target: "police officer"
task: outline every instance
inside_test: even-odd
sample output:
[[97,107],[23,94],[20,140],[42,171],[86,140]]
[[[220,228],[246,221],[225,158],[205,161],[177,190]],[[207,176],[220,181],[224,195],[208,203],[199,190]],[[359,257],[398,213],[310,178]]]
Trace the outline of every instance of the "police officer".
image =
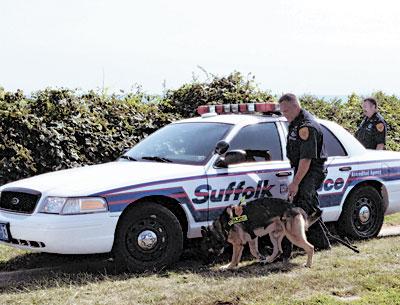
[[368,149],[373,149],[382,150],[385,148],[386,140],[386,132],[387,128],[386,123],[382,116],[378,113],[377,108],[377,101],[372,98],[365,98],[362,105],[364,117],[357,131],[356,132],[355,137]]
[[[288,187],[288,195],[295,205],[303,208],[308,215],[315,218],[319,218],[322,213],[319,207],[319,203],[317,191],[325,179],[326,173],[324,166],[327,156],[323,140],[323,133],[320,125],[310,113],[301,108],[300,104],[295,95],[290,93],[284,95],[279,99],[280,109],[282,113],[290,123],[287,138],[287,156],[294,170],[294,176],[293,180]],[[329,241],[320,223],[316,222],[309,230],[308,238],[315,247],[321,249],[329,249],[330,245]],[[288,251],[284,251],[284,258]]]

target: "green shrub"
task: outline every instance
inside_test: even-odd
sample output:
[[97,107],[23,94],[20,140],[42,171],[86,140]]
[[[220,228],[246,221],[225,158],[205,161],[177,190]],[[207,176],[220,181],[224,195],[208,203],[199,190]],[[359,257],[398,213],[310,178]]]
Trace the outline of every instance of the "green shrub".
[[250,103],[274,101],[272,95],[259,89],[255,81],[254,76],[246,80],[244,78],[239,72],[235,72],[226,77],[212,76],[211,81],[202,82],[194,81],[192,83],[186,84],[175,90],[168,90],[166,94],[166,98],[174,108],[173,109],[176,113],[183,117],[192,117],[196,115],[197,106],[209,104],[215,105],[220,104],[227,104]]
[[[259,89],[253,77],[246,79],[237,71],[225,77],[212,76],[209,81],[200,82],[195,80],[175,90],[168,90],[164,96],[147,95],[142,92],[131,93],[121,96],[100,94],[93,91],[82,93],[67,89],[46,89],[33,93],[31,97],[26,97],[20,89],[15,92],[7,92],[0,87],[0,184],[41,173],[88,164],[101,163],[117,159],[124,149],[130,147],[154,131],[171,122],[182,118],[195,116],[197,107],[204,104],[249,103],[273,101],[277,99],[268,92]],[[337,122],[353,134],[362,119],[361,104],[362,98],[353,93],[345,100],[336,100],[330,101],[307,95],[300,98],[302,105],[318,117]],[[395,96],[389,96],[377,91],[374,96],[379,102],[380,111],[388,123],[387,148],[393,150],[400,150],[400,100]]]
[[[320,118],[331,120],[339,124],[353,134],[354,134],[363,118],[361,104],[364,97],[357,96],[356,94],[352,94],[345,101],[335,100],[329,102],[312,96],[304,96],[300,98],[302,106],[307,109],[315,115]],[[378,102],[379,111],[385,119],[388,127],[386,148],[390,150],[400,151],[400,113],[398,110],[400,107],[400,100],[395,96],[390,96],[386,95],[382,92],[377,92],[372,95]]]
[[0,184],[41,173],[88,164],[94,164],[114,160],[121,154],[124,149],[132,146],[144,137],[172,121],[177,120],[177,116],[170,112],[160,111],[160,107],[164,109],[172,108],[164,101],[142,103],[143,94],[130,94],[124,97],[98,95],[93,91],[83,94],[78,94],[73,91],[65,89],[46,89],[35,93],[28,99],[19,91],[14,94],[2,91],[0,95],[0,131],[2,135],[0,142]]

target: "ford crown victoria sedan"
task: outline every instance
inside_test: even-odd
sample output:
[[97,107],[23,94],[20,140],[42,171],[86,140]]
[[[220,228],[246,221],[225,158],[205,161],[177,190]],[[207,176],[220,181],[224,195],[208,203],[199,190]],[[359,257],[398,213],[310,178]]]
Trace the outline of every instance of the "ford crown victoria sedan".
[[[186,239],[201,237],[201,226],[206,226],[221,213],[225,206],[239,203],[242,198],[247,201],[265,196],[287,198],[287,188],[294,176],[285,152],[288,122],[281,116],[269,113],[276,105],[266,104],[242,104],[238,105],[205,106],[198,109],[201,116],[172,123],[157,131],[143,140],[114,162],[59,171],[40,175],[0,186],[0,243],[19,248],[52,253],[81,254],[113,252],[116,259],[133,270],[147,270],[170,264],[178,259]],[[376,237],[382,225],[384,215],[400,211],[400,152],[366,150],[352,135],[334,122],[320,120],[329,157],[326,163],[327,177],[319,191],[324,222],[334,222],[341,233],[357,239]]]

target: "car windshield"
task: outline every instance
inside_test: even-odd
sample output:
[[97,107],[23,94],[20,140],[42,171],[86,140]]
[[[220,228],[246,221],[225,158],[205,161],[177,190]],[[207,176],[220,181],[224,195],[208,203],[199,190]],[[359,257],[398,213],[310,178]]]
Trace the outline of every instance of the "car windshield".
[[198,122],[200,123],[177,123],[168,125],[150,135],[125,153],[122,158],[141,161],[164,162],[169,162],[191,164],[205,164],[211,156],[217,142],[224,138],[233,125],[220,123]]

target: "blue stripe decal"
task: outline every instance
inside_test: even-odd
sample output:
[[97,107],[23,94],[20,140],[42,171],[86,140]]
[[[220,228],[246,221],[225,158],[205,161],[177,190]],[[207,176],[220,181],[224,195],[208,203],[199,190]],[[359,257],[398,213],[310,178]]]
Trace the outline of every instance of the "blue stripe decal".
[[124,210],[128,205],[141,198],[149,196],[160,195],[169,197],[173,198],[183,205],[186,205],[196,222],[207,221],[208,217],[208,209],[200,210],[196,210],[193,203],[185,192],[182,187],[176,187],[174,188],[164,189],[148,191],[137,192],[106,196],[107,201],[109,205],[110,212],[119,212]]
[[[92,194],[91,196],[106,196],[110,194],[129,190],[144,187],[151,186],[159,184],[164,184],[178,182],[194,180],[201,179],[206,179],[217,178],[225,176],[235,176],[248,174],[252,173],[259,174],[267,173],[276,171],[280,171],[291,170],[291,168],[282,168],[278,169],[261,170],[251,171],[246,171],[234,173],[225,173],[221,174],[205,175],[191,176],[179,178],[169,179],[137,184],[127,186],[108,190]],[[391,162],[400,161],[400,159],[390,159],[388,160],[384,160],[378,161],[380,160],[370,161],[361,161],[349,163],[343,163],[326,166],[329,167],[336,167],[348,165],[348,166],[355,165],[374,163],[380,162],[382,163],[387,162]]]
[[[390,168],[383,168],[367,169],[352,171],[349,176],[341,192],[330,194],[323,194],[319,195],[321,207],[327,207],[338,206],[341,204],[342,198],[344,194],[348,188],[354,186],[360,182],[368,180],[373,180],[392,181],[400,179],[400,167],[392,167]],[[380,173],[377,175],[368,175],[372,170]]]
[[[122,211],[130,204],[141,198],[149,196],[166,196],[175,199],[182,205],[186,205],[196,222],[207,221],[209,216],[211,220],[215,218],[224,210],[225,207],[196,209],[192,201],[182,187],[175,187],[150,190],[142,190],[123,193],[115,193],[125,191],[147,186],[198,179],[207,179],[205,174],[200,176],[196,176],[174,179],[163,180],[123,187],[91,195],[96,196],[103,195],[107,200],[110,212],[117,212]],[[355,185],[361,181],[369,180],[392,181],[400,179],[400,167],[382,167],[384,168],[367,169],[351,171],[342,190],[338,192],[327,193],[319,195],[320,199],[321,208],[339,206],[343,196],[347,189]],[[227,176],[237,176],[252,173],[265,173],[283,170],[291,170],[288,168],[283,169],[278,169],[259,171],[247,171],[231,174],[217,174],[209,176],[208,178]],[[374,163],[378,161],[370,161],[366,162],[361,162],[337,164],[331,167],[346,165]],[[368,173],[376,173],[380,173],[372,176]],[[397,160],[388,160],[392,162]]]
[[139,188],[151,186],[159,184],[164,184],[178,182],[193,180],[202,179],[206,180],[207,179],[217,178],[224,177],[230,177],[244,175],[253,173],[256,174],[262,174],[271,172],[280,171],[291,170],[291,168],[281,168],[279,169],[258,170],[252,171],[247,171],[231,173],[224,173],[220,174],[206,175],[192,176],[179,178],[162,180],[145,183],[132,185],[114,189],[112,189],[105,191],[92,194],[91,196],[107,196],[111,194],[134,189]]

